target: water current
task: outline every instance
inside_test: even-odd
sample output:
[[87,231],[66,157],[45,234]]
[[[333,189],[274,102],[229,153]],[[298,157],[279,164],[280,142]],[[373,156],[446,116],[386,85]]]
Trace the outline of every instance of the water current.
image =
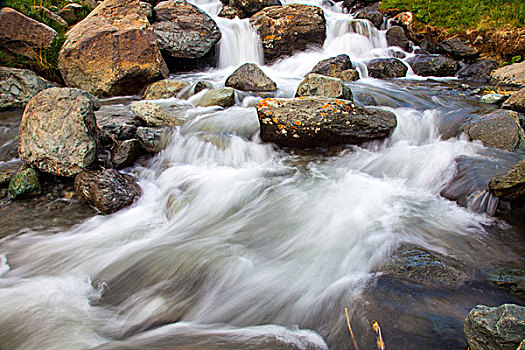
[[[292,335],[299,335],[322,348],[352,349],[343,310],[349,308],[359,343],[369,350],[374,343],[368,324],[373,317],[380,321],[389,348],[429,349],[464,348],[461,320],[476,303],[499,303],[512,298],[487,287],[479,275],[496,265],[508,263],[523,265],[523,241],[515,225],[492,216],[497,202],[469,177],[456,184],[455,193],[464,197],[463,207],[439,195],[452,184],[460,158],[467,168],[473,161],[493,162],[509,168],[520,155],[488,149],[453,132],[466,118],[492,109],[458,91],[455,79],[428,79],[409,74],[407,78],[385,81],[367,78],[365,60],[376,57],[390,57],[401,49],[387,47],[384,31],[377,30],[366,20],[355,20],[338,6],[324,7],[327,24],[327,38],[323,47],[296,54],[269,65],[263,65],[262,47],[248,20],[218,18],[219,1],[194,1],[217,21],[222,33],[216,68],[180,74],[175,77],[192,82],[207,80],[217,87],[243,62],[256,62],[278,84],[278,97],[293,97],[298,84],[319,60],[346,53],[364,78],[350,85],[357,102],[366,106],[371,101],[396,114],[399,123],[393,135],[385,141],[344,148],[328,154],[305,154],[284,151],[259,140],[255,96],[238,93],[236,106],[225,109],[217,107],[196,108],[190,103],[200,97],[154,101],[179,114],[186,122],[173,132],[171,145],[148,163],[129,170],[137,174],[144,195],[131,207],[109,216],[97,216],[52,235],[46,230],[23,230],[0,241],[0,345],[2,349],[77,349],[108,348],[117,340],[129,341],[127,349],[167,349],[166,337],[209,337],[232,332],[240,339],[273,334],[301,345]],[[415,245],[459,260],[473,282],[455,290],[418,287],[381,276],[381,268],[400,247]],[[106,109],[127,107],[134,97],[105,101]]]

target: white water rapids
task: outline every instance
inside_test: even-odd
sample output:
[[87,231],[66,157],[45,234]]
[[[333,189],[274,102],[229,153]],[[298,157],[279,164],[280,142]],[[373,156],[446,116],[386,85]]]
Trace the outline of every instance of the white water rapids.
[[[0,248],[0,344],[2,349],[89,349],[116,339],[124,339],[156,327],[177,322],[191,332],[204,325],[213,328],[277,325],[300,329],[313,328],[324,337],[332,331],[324,321],[338,318],[343,307],[350,307],[373,276],[373,272],[402,244],[414,244],[446,254],[468,254],[469,246],[485,234],[484,226],[494,223],[490,217],[467,210],[439,195],[455,173],[454,160],[460,156],[482,156],[483,146],[459,138],[441,139],[438,126],[441,116],[470,106],[433,95],[407,91],[408,87],[366,78],[352,86],[352,91],[372,91],[398,116],[398,126],[393,135],[386,141],[350,148],[331,156],[289,154],[259,140],[256,110],[249,105],[257,98],[239,95],[238,105],[231,108],[192,108],[184,114],[185,124],[174,131],[172,143],[146,166],[135,168],[144,195],[131,207],[109,216],[97,216],[67,231],[51,235],[41,232],[29,232],[4,240]],[[369,58],[391,56],[393,49],[387,47],[384,34],[362,21],[356,21],[336,7],[326,10],[328,34],[324,48],[301,53],[262,68],[279,86],[278,96],[292,97],[299,82],[318,61],[345,52],[365,76],[367,67],[360,63]],[[223,35],[217,69],[181,74],[179,78],[194,81],[205,79],[220,87],[228,75],[242,62],[262,62],[262,50],[248,21],[217,19]],[[214,16],[219,10],[218,2],[197,4]],[[308,332],[307,336],[324,347],[323,340]],[[167,106],[183,102],[173,99],[158,102]],[[158,334],[171,331],[169,326],[156,329]]]

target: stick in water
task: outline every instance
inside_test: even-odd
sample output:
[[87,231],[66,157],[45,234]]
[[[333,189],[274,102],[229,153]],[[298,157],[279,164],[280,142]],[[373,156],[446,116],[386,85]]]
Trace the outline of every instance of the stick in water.
[[355,350],[359,350],[358,346],[356,341],[350,324],[348,311],[346,307],[345,309],[346,317],[348,328],[350,332],[351,337],[355,348]]
[[376,339],[377,349],[380,350],[385,350],[385,344],[384,344],[381,332],[381,330],[378,323],[374,320],[372,322],[372,327],[374,331],[376,334]]

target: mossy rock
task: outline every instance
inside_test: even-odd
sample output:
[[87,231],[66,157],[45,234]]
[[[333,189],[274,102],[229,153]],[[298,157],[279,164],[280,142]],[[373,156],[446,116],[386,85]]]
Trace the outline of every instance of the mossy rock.
[[27,168],[29,169],[22,170],[13,176],[10,182],[8,191],[11,199],[15,199],[34,196],[41,194],[41,186],[38,177],[37,171],[31,168]]

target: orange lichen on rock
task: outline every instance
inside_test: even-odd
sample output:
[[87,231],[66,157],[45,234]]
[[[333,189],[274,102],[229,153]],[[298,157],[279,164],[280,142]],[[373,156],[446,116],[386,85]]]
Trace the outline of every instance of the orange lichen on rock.
[[277,127],[282,130],[283,129],[285,128],[285,125],[279,124],[278,123]]
[[264,40],[266,41],[271,40],[272,40],[277,36],[275,35],[270,35],[266,36]]
[[294,123],[299,126],[302,124],[301,121],[298,120]]
[[323,105],[322,108],[326,108],[325,109],[330,107],[330,104],[326,103],[328,104]]

